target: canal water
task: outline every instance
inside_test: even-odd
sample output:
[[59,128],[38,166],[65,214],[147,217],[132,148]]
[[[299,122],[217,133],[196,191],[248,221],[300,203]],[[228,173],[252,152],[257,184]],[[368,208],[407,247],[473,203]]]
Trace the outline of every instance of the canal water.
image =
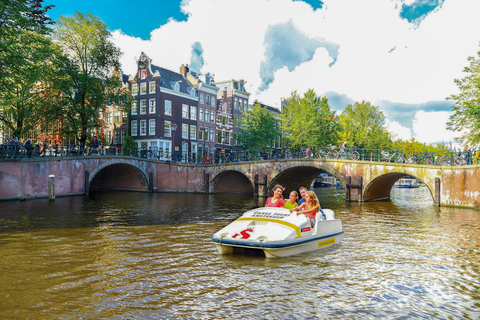
[[333,209],[342,221],[345,231],[342,244],[332,249],[279,259],[272,259],[251,255],[219,256],[211,239],[212,234],[240,216],[242,212],[263,204],[251,195],[205,195],[181,194],[107,193],[92,199],[81,197],[58,198],[53,202],[42,200],[0,203],[0,314],[2,319],[340,319],[480,319],[480,211],[466,209],[434,207],[430,193],[425,187],[416,189],[393,189],[392,201],[360,204],[345,204],[343,190],[334,188],[316,189],[323,207]]

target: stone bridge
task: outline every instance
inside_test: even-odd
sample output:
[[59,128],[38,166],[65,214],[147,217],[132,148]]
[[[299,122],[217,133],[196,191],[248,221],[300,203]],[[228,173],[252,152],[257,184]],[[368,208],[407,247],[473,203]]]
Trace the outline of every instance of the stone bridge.
[[345,189],[346,201],[368,201],[389,199],[394,182],[405,176],[412,176],[422,181],[428,188],[436,205],[479,208],[480,204],[480,185],[479,181],[480,165],[456,166],[437,166],[380,162],[325,159],[297,159],[249,162],[209,165],[200,165],[172,163],[128,157],[103,157],[94,156],[83,158],[56,158],[12,160],[0,163],[0,200],[48,197],[48,176],[54,175],[55,196],[80,195],[105,190],[121,190],[151,192],[189,192],[200,193],[247,192],[264,197],[275,184],[282,184],[288,191],[304,186],[308,187],[319,174],[325,172],[335,176]]

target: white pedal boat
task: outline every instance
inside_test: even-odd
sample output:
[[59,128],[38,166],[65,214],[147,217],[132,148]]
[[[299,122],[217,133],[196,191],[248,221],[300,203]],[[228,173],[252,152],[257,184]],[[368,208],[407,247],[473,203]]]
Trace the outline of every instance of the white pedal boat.
[[335,219],[334,212],[329,209],[322,209],[328,219],[322,220],[321,212],[317,213],[316,222],[312,229],[308,218],[302,214],[290,213],[289,209],[264,207],[247,211],[239,218],[214,234],[212,239],[215,243],[220,254],[230,254],[244,251],[245,248],[262,250],[267,258],[283,257],[333,246],[341,243],[343,235],[343,229],[341,220]]

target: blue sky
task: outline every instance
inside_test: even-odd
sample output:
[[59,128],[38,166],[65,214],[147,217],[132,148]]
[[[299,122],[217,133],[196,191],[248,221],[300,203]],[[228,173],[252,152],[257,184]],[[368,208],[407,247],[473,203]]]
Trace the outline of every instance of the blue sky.
[[177,71],[181,64],[189,63],[196,71],[214,73],[216,80],[244,79],[251,94],[250,101],[258,100],[275,107],[279,106],[281,98],[288,97],[294,89],[301,94],[310,88],[328,98],[332,108],[340,112],[350,103],[366,100],[380,107],[386,114],[390,131],[405,139],[413,137],[423,142],[431,143],[452,140],[453,134],[444,130],[452,102],[445,99],[457,90],[453,80],[462,77],[462,70],[467,64],[467,57],[477,53],[480,34],[471,30],[480,30],[480,20],[476,15],[480,10],[480,1],[475,0],[228,0],[146,0],[139,2],[120,0],[77,1],[65,0],[44,1],[57,6],[49,12],[54,21],[61,15],[73,15],[75,10],[96,15],[110,27],[113,41],[124,53],[121,61],[124,72],[128,74],[135,73],[135,60],[144,51],[157,65]]

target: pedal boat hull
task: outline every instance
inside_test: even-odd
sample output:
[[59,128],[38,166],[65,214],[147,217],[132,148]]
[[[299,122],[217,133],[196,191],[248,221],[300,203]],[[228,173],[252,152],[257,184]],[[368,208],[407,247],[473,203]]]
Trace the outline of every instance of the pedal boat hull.
[[321,213],[317,214],[316,224],[311,229],[309,219],[303,214],[290,213],[288,209],[278,208],[258,208],[246,212],[238,219],[214,234],[212,238],[216,245],[219,254],[230,254],[250,249],[262,250],[266,258],[278,258],[328,248],[332,246],[341,244],[343,236],[343,229],[341,220],[335,218],[332,210],[324,209],[327,219],[323,221]]

